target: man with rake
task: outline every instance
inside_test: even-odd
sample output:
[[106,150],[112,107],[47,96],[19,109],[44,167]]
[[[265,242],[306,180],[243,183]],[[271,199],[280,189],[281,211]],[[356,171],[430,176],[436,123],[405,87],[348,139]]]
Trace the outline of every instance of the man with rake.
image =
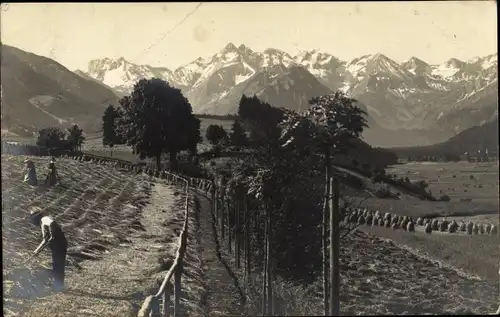
[[64,234],[60,225],[49,216],[45,216],[39,211],[32,211],[30,215],[30,219],[33,224],[40,227],[42,232],[42,241],[34,252],[32,257],[35,257],[48,245],[51,250],[52,256],[52,269],[54,277],[54,288],[58,291],[63,291],[64,289],[65,266],[68,244]]

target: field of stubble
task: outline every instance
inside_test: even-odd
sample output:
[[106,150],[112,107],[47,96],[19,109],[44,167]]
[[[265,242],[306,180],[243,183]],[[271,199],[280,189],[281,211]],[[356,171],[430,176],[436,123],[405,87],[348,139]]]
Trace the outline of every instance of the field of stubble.
[[[396,243],[390,239],[386,239],[356,230],[352,235],[347,236],[341,243],[340,269],[341,281],[340,299],[341,315],[436,315],[459,314],[489,314],[497,310],[499,293],[497,279],[489,280],[476,277],[454,267],[424,256],[412,249]],[[316,283],[307,286],[287,281],[279,280],[274,282],[275,315],[290,316],[322,316],[322,291],[321,278]],[[254,278],[252,297],[254,301],[249,313],[254,316],[260,313],[261,276],[257,274]],[[236,273],[243,279],[243,269]],[[228,254],[224,253],[225,258],[235,261]]]
[[[412,181],[425,180],[429,185],[427,190],[430,190],[434,196],[439,197],[446,194],[452,199],[449,203],[438,203],[434,204],[436,210],[442,212],[443,214],[456,212],[458,210],[468,210],[472,213],[485,215],[495,213],[498,215],[499,199],[499,167],[498,162],[475,163],[461,162],[449,162],[447,163],[412,163],[393,166],[387,169],[387,173],[395,174],[399,177],[407,177]],[[427,206],[423,208],[429,209]]]
[[[2,155],[2,205],[4,316],[16,316],[20,312],[25,316],[51,316],[62,309],[69,316],[84,316],[99,311],[108,316],[133,316],[144,299],[149,293],[156,290],[168,265],[163,261],[175,255],[178,232],[182,226],[183,217],[182,206],[184,201],[177,189],[169,185],[152,183],[150,178],[142,174],[135,175],[109,166],[63,159],[56,162],[63,183],[48,189],[41,185],[33,187],[21,182],[24,170],[23,157]],[[36,260],[24,262],[40,242],[41,230],[28,223],[28,216],[31,210],[40,210],[56,219],[62,226],[69,243],[68,256],[66,265],[68,290],[62,294],[53,293],[50,278],[51,259],[49,251],[43,251]],[[45,178],[47,158],[32,158],[36,165],[39,182]]]

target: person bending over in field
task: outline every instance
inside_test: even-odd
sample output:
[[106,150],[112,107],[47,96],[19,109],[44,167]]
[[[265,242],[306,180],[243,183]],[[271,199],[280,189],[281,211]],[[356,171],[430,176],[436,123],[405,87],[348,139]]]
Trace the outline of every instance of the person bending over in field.
[[32,255],[37,256],[47,245],[50,247],[52,255],[52,268],[54,279],[54,288],[58,291],[63,291],[64,289],[65,266],[67,250],[68,246],[67,241],[60,225],[49,216],[45,216],[39,211],[31,212],[31,221],[35,226],[40,226],[42,233],[42,241]]
[[45,185],[54,186],[58,181],[60,184],[60,179],[59,175],[55,166],[55,160],[53,157],[49,163],[49,171],[45,180]]
[[29,185],[36,186],[38,182],[37,181],[36,171],[34,163],[29,159],[27,159],[23,162],[26,163],[26,171],[23,182],[25,182],[29,184]]

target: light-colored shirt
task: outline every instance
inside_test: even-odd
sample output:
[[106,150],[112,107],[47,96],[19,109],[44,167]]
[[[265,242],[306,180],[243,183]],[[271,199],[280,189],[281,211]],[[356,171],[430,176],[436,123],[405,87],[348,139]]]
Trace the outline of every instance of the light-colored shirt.
[[55,238],[54,231],[55,227],[55,223],[53,219],[48,216],[45,216],[41,218],[41,225],[40,223],[42,234],[42,241],[34,252],[36,256],[49,242]]
[[41,218],[41,223],[42,235],[43,239],[47,239],[47,240],[53,237],[52,232],[52,225],[54,222],[54,220],[48,216],[45,216]]

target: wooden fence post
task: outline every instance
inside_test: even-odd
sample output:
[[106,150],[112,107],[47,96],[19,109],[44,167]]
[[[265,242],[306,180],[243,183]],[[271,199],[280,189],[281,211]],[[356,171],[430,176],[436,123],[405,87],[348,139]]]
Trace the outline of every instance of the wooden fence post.
[[241,257],[240,253],[241,249],[240,220],[240,194],[238,191],[236,196],[235,203],[235,218],[234,216],[235,224],[235,246],[236,264],[236,268],[239,269],[241,268]]
[[[170,302],[171,304],[170,298],[171,292],[167,289],[164,290],[162,301],[164,302],[162,303],[163,309],[163,316],[169,316],[170,314]],[[167,287],[168,288],[168,284]]]
[[246,192],[243,197],[244,214],[245,220],[244,219],[245,227],[245,236],[244,240],[245,246],[244,248],[245,252],[245,272],[246,284],[248,288],[248,286],[251,276],[251,255],[250,250],[251,252],[250,231],[250,223],[251,219],[248,213],[248,208],[247,197]]
[[[234,209],[230,208],[235,206],[231,206],[230,199],[228,196],[226,203],[226,212],[225,214],[227,219],[226,223],[227,223],[228,246],[227,245],[228,250],[228,254],[232,254],[232,244],[234,229]],[[231,220],[233,220],[232,222],[231,224]],[[233,217],[230,216],[232,215]]]
[[340,316],[340,270],[339,266],[340,248],[339,203],[339,187],[338,180],[332,176],[330,179],[330,187],[332,191],[333,197],[330,197],[329,201],[330,205],[330,275],[330,316]]
[[[215,185],[215,181],[213,179],[211,184],[212,186],[212,203],[213,209],[216,219],[218,219],[218,199],[217,199],[218,194],[217,189]],[[216,225],[217,227],[217,222]]]
[[180,316],[180,299],[182,290],[181,289],[181,279],[183,271],[184,263],[184,257],[186,250],[187,237],[187,233],[188,232],[184,231],[181,240],[181,250],[180,254],[182,255],[179,260],[177,269],[174,274],[175,283],[174,290],[174,317]]
[[160,307],[160,303],[158,299],[154,297],[153,297],[151,306],[151,310],[149,316],[155,317],[157,316],[161,316]]
[[267,239],[266,244],[267,254],[266,258],[267,262],[266,264],[267,276],[267,316],[274,316],[273,293],[273,289],[272,285],[273,277],[272,270],[273,266],[272,245],[272,215],[266,204],[265,206],[266,210],[265,210],[267,226]]
[[329,148],[327,146],[326,151],[325,160],[326,167],[325,184],[325,188],[324,207],[322,216],[322,253],[323,275],[323,302],[324,316],[328,316],[329,312],[329,291],[328,284],[329,286],[328,276],[329,278],[328,269],[328,248],[327,244],[328,226],[329,206],[329,198],[331,194],[331,181],[330,177],[331,173]]

